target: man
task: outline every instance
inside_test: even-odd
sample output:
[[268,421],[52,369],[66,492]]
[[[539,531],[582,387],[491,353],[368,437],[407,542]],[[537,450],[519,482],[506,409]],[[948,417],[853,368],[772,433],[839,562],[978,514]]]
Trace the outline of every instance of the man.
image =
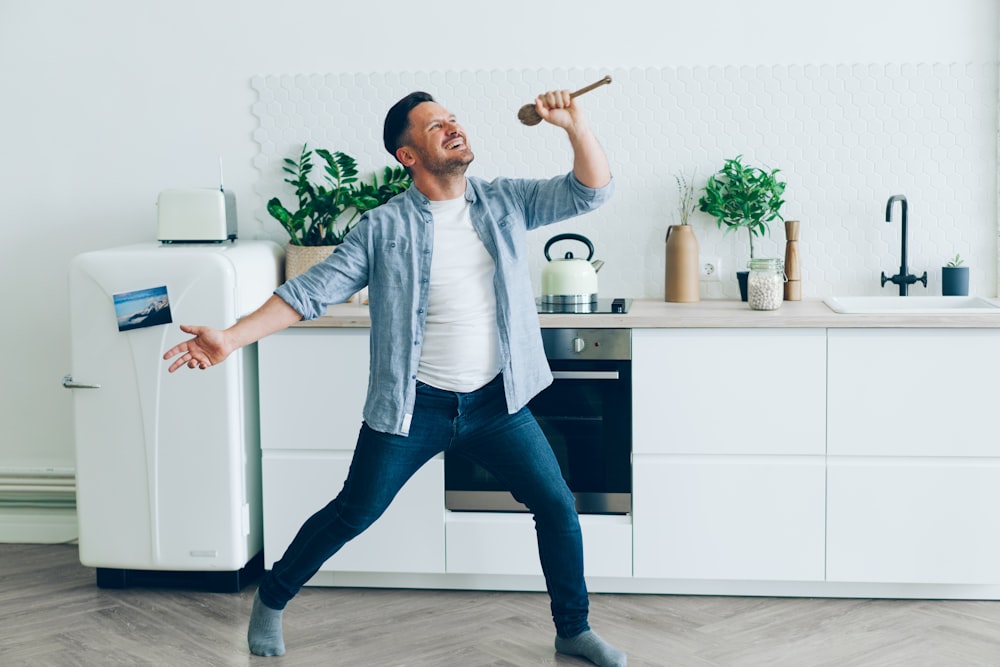
[[234,350],[301,320],[319,317],[329,303],[336,303],[368,285],[371,321],[371,368],[363,422],[347,480],[337,498],[304,523],[283,556],[260,581],[248,629],[249,648],[256,655],[283,655],[281,613],[286,604],[331,555],[378,518],[413,472],[438,453],[469,457],[493,473],[534,513],[541,562],[557,633],[555,649],[607,667],[626,665],[626,656],[590,630],[580,528],[572,497],[546,439],[525,405],[552,380],[543,351],[526,255],[526,231],[592,210],[610,198],[613,187],[609,165],[582,112],[566,90],[541,94],[534,104],[542,119],[566,131],[574,155],[572,173],[549,180],[499,179],[489,182],[464,175],[474,157],[465,131],[453,115],[424,92],[412,93],[395,104],[387,114],[383,135],[385,147],[412,175],[413,187],[367,214],[328,260],[281,286],[261,308],[225,331],[183,325],[181,329],[195,337],[165,352],[172,372],[181,367],[205,369],[224,360]]

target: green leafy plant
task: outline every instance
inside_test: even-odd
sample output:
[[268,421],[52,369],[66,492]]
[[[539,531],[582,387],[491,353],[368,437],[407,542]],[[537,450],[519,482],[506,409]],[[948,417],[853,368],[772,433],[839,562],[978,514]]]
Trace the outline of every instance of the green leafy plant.
[[689,181],[683,174],[679,173],[674,176],[677,187],[678,195],[679,199],[678,204],[678,212],[681,225],[689,225],[689,216],[697,210],[697,202],[695,198],[695,188],[694,184],[695,172]]
[[719,228],[724,228],[725,233],[735,232],[742,228],[748,229],[750,245],[750,259],[754,258],[754,237],[769,233],[769,223],[776,219],[783,219],[779,211],[784,202],[782,197],[787,183],[778,180],[777,175],[781,170],[775,169],[769,171],[744,164],[740,154],[734,158],[726,160],[722,169],[709,178],[704,188],[704,194],[699,200],[699,209],[715,217]]
[[311,177],[314,167],[312,159],[314,153],[305,143],[297,160],[284,158],[282,171],[290,176],[283,181],[294,187],[299,208],[293,212],[289,211],[277,197],[270,199],[266,206],[269,214],[277,220],[289,234],[291,244],[306,246],[338,245],[356,224],[362,214],[382,204],[409,187],[411,179],[403,167],[386,167],[383,174],[383,183],[379,183],[377,174],[373,175],[371,183],[359,182],[357,164],[354,158],[340,151],[332,152],[325,149],[316,149],[315,153],[323,162],[323,184],[314,184]]
[[962,260],[959,254],[956,254],[954,258],[953,258],[947,262],[946,266],[950,268],[956,268],[962,265],[964,260]]

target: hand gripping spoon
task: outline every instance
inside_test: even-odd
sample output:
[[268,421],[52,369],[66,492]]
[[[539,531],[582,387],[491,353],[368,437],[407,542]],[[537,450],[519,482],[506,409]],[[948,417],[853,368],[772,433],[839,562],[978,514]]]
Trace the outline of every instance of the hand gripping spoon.
[[[525,125],[532,126],[539,124],[542,120],[536,111],[534,102],[522,106],[519,110],[517,114],[518,119]],[[611,76],[605,76],[604,78],[570,94],[570,98],[574,98],[588,92],[598,87],[606,84],[610,84],[612,80]]]

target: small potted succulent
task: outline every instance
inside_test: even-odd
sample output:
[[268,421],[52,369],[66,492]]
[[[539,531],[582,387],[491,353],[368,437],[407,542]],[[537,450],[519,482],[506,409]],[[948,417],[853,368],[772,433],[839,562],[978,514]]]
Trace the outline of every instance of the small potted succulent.
[[958,253],[942,268],[942,294],[945,296],[967,296],[969,291],[969,267],[963,265],[963,261]]
[[[787,183],[778,180],[779,169],[768,170],[744,164],[742,154],[725,161],[722,169],[708,179],[698,203],[700,210],[716,218],[717,226],[728,233],[746,229],[749,237],[750,261],[755,259],[753,238],[769,233],[769,223],[777,219],[783,220],[780,210],[784,202],[782,197]],[[738,271],[737,276],[740,282],[741,299],[747,300],[747,271]]]
[[[279,222],[289,235],[289,241],[286,247],[286,279],[290,279],[327,257],[357,223],[363,213],[380,205],[409,187],[412,179],[402,166],[385,167],[381,184],[376,173],[370,183],[359,181],[356,160],[341,151],[334,152],[324,149],[311,150],[304,144],[297,161],[286,157],[282,171],[289,175],[283,181],[294,187],[298,208],[292,212],[276,197],[269,200],[266,207],[270,215]],[[323,162],[323,184],[313,184],[311,177],[314,166],[312,159],[314,151]]]

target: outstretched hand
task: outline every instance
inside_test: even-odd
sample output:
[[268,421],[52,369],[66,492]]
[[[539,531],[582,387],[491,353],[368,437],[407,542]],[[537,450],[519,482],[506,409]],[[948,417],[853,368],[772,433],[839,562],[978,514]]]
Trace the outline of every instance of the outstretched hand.
[[210,327],[200,326],[180,325],[180,329],[184,332],[193,335],[194,337],[171,348],[163,356],[164,361],[177,357],[167,370],[171,373],[183,366],[193,369],[205,369],[221,362],[230,354],[231,350],[222,331]]

